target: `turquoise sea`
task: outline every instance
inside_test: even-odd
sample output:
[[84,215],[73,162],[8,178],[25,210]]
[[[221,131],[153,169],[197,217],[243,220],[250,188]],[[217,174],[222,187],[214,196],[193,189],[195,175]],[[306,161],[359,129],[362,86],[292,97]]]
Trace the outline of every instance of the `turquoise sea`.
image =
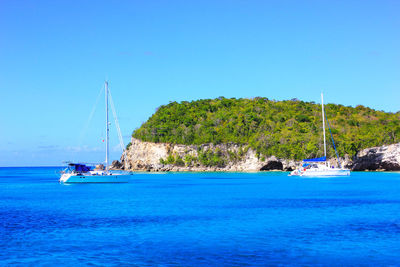
[[333,178],[292,178],[283,172],[241,173],[200,173],[134,174],[128,184],[90,184],[64,185],[58,183],[58,168],[0,168],[0,265],[36,266],[40,265],[143,266],[261,266],[269,265],[322,266],[356,265],[361,266],[400,265],[400,173],[372,173],[364,172],[352,173],[351,177]]

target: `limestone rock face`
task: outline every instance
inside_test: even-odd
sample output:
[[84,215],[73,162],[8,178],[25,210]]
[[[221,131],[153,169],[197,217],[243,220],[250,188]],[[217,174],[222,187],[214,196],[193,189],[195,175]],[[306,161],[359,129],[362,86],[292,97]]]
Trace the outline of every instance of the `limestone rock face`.
[[[241,171],[280,170],[290,170],[295,169],[295,161],[283,161],[273,156],[265,159],[264,161],[258,158],[256,152],[250,148],[246,149],[238,144],[221,144],[217,145],[211,144],[205,144],[198,146],[194,146],[174,144],[160,143],[144,142],[138,139],[132,138],[131,145],[127,151],[125,159],[121,159],[125,170],[148,171],[233,171]],[[160,163],[160,159],[166,159],[170,155],[180,156],[183,160],[185,156],[198,157],[200,152],[209,151],[218,151],[224,158],[229,159],[224,166],[204,166],[198,163],[179,166]],[[232,155],[242,155],[238,158],[232,158]]]
[[388,146],[374,147],[365,149],[357,153],[352,165],[352,170],[356,171],[371,170],[394,171],[400,171],[400,143],[389,145]]
[[160,163],[160,159],[166,159],[168,155],[174,153],[182,157],[186,154],[192,154],[195,149],[188,146],[180,145],[175,145],[160,143],[144,142],[134,138],[132,138],[131,145],[127,151],[125,159],[121,159],[125,170],[139,170],[156,171],[160,171],[163,169],[167,170],[166,168],[167,166]]

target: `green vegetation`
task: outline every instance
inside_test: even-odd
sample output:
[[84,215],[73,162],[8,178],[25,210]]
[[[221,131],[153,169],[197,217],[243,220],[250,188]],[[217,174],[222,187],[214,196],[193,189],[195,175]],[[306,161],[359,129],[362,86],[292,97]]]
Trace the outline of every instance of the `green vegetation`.
[[130,141],[126,147],[126,151],[127,150],[131,147],[132,143]]
[[214,151],[210,149],[207,149],[209,150],[199,152],[199,159],[200,163],[204,166],[210,166],[225,167],[225,165],[226,163],[223,155],[219,149],[217,149]]
[[167,158],[166,159],[160,158],[160,160],[159,160],[161,164],[170,164],[178,166],[191,166],[198,161],[198,159],[194,157],[189,159],[190,158],[186,158],[191,156],[187,155],[186,155],[184,160],[178,155],[169,154]]
[[[209,143],[235,143],[243,145],[243,150],[236,154],[229,155],[230,160],[241,156],[245,153],[244,148],[254,148],[261,160],[273,154],[278,157],[299,160],[305,158],[321,156],[323,152],[321,113],[321,105],[311,102],[304,102],[296,99],[287,101],[275,101],[259,97],[252,99],[229,99],[221,97],[216,99],[210,99],[188,102],[184,101],[180,103],[174,102],[162,106],[139,128],[134,131],[132,136],[144,141],[194,145]],[[400,142],[400,113],[390,113],[374,110],[360,105],[354,108],[333,104],[325,105],[327,117],[332,128],[332,133],[340,156],[348,155],[353,156],[360,150],[369,147]],[[199,161],[204,165],[215,166],[224,166],[226,160],[216,151],[206,152],[202,151],[196,159],[191,158],[177,159],[171,155],[166,161],[182,164],[188,164]],[[334,157],[335,155],[328,131],[327,130],[328,156]]]

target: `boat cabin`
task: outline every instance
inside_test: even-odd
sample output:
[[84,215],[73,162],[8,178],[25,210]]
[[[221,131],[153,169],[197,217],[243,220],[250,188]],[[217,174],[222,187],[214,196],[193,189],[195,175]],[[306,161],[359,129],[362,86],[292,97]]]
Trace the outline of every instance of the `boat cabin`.
[[69,163],[68,166],[69,170],[78,173],[85,173],[90,172],[92,168],[91,167],[84,164],[79,163]]

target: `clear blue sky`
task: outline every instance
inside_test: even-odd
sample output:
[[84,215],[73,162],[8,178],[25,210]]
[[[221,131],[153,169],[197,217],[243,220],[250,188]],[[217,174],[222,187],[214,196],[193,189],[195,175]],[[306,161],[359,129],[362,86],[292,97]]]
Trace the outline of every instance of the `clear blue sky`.
[[[104,157],[103,139],[104,135],[104,102],[103,97],[85,135],[82,133],[105,78],[109,80],[125,143],[129,142],[132,131],[139,126],[161,105],[169,102],[220,97],[249,97],[261,96],[279,100],[295,98],[319,102],[319,95],[323,90],[327,102],[354,106],[360,104],[381,110],[396,112],[400,110],[400,1],[232,1],[24,1],[0,1],[0,166],[61,165],[63,160],[102,161]],[[111,154],[113,159],[118,159],[121,153],[116,150]],[[112,135],[112,147],[117,145],[115,130]]]

